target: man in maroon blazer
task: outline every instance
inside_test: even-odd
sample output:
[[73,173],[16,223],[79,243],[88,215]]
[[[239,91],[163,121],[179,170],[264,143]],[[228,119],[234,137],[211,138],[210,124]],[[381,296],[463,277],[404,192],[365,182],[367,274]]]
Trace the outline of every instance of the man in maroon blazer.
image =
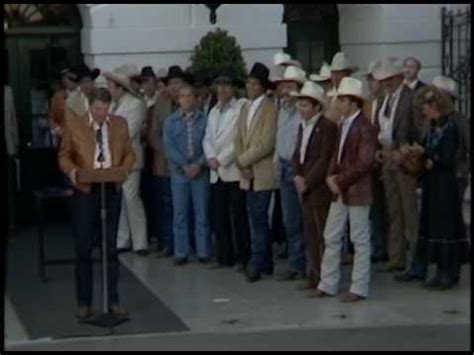
[[291,94],[298,98],[297,107],[302,120],[298,133],[296,147],[293,158],[293,162],[295,169],[295,176],[294,180],[302,206],[304,225],[304,242],[306,254],[307,284],[301,289],[316,289],[320,276],[320,268],[324,247],[323,232],[332,196],[325,180],[332,155],[336,147],[338,130],[337,125],[325,117],[323,113],[327,105],[324,89],[311,81],[306,81],[300,93]]
[[342,298],[342,302],[355,302],[368,297],[370,276],[370,235],[369,212],[372,199],[371,173],[374,163],[376,144],[375,131],[369,120],[363,116],[362,109],[365,99],[362,88],[362,82],[354,78],[343,78],[336,94],[343,114],[336,149],[331,160],[328,173],[327,183],[334,196],[330,208],[324,232],[325,249],[321,267],[321,280],[316,291],[310,295],[316,297],[333,296],[338,293],[340,274],[340,264],[342,240],[347,219],[350,223],[350,239],[354,243],[355,255],[352,273],[352,281],[350,289]]

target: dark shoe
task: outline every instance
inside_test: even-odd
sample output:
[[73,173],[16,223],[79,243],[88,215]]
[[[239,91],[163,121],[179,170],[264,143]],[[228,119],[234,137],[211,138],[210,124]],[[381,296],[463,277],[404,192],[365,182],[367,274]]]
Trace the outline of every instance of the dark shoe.
[[315,290],[311,290],[307,293],[305,297],[308,298],[316,298],[331,297],[331,295],[321,290],[316,288]]
[[235,268],[236,271],[238,272],[242,272],[242,273],[246,271],[246,265],[241,263],[238,263]]
[[423,284],[423,287],[429,289],[434,289],[439,288],[441,279],[440,278],[438,275]]
[[176,258],[174,261],[174,265],[177,266],[181,266],[187,263],[187,258]]
[[346,292],[341,298],[341,302],[344,303],[352,303],[366,299],[367,298],[350,292]]
[[172,250],[169,249],[165,247],[165,248],[160,251],[157,256],[159,258],[165,257],[169,257],[173,256],[173,254]]
[[402,274],[393,276],[396,281],[403,282],[420,281],[424,281],[424,279],[412,274],[408,273],[404,273]]
[[204,264],[208,264],[210,262],[209,258],[198,258],[199,263]]
[[251,269],[247,271],[246,276],[247,282],[251,282],[251,283],[261,279],[261,273],[253,269]]
[[396,265],[388,263],[388,264],[381,268],[377,270],[377,272],[386,273],[401,271],[402,271],[406,268],[405,267],[400,265]]
[[309,282],[308,282],[304,284],[300,284],[295,287],[295,290],[300,291],[304,291],[317,289],[317,284]]
[[95,315],[95,311],[90,307],[84,306],[80,307],[79,306],[78,312],[77,310],[76,316],[80,321],[88,319]]
[[147,256],[149,253],[149,251],[145,249],[140,250],[136,251],[136,254],[140,256]]
[[131,251],[131,248],[118,248],[117,251],[118,254],[126,253]]
[[109,311],[112,314],[117,317],[127,317],[129,314],[129,312],[122,307],[118,305],[111,305]]
[[304,273],[296,271],[290,270],[286,270],[286,271],[278,275],[277,275],[275,279],[278,281],[288,281],[301,280],[305,278],[305,277]]
[[271,268],[271,269],[263,271],[262,270],[262,274],[270,276],[274,275],[273,274],[273,268]]

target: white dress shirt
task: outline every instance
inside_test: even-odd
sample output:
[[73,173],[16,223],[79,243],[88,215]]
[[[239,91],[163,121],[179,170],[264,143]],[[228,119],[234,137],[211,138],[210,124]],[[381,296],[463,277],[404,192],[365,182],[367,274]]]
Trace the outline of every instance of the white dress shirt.
[[406,85],[413,90],[415,90],[417,83],[418,85],[419,80],[417,79],[416,79],[410,83],[408,83],[405,79],[405,85]]
[[247,118],[247,130],[249,130],[256,111],[262,102],[266,95],[264,94],[262,95],[256,99],[251,101],[249,112]]
[[340,163],[342,153],[345,142],[346,139],[353,121],[360,114],[361,110],[360,109],[351,116],[347,118],[344,118],[341,124],[342,126],[341,140],[339,148],[338,157],[338,163]]
[[302,133],[302,138],[300,150],[300,163],[303,164],[306,156],[307,149],[311,135],[312,132],[314,127],[317,123],[319,119],[322,114],[322,112],[320,112],[314,116],[309,120],[308,121],[304,120],[301,121]]
[[392,147],[393,141],[393,125],[394,117],[399,100],[401,92],[403,88],[403,84],[401,84],[392,95],[392,106],[391,108],[390,117],[386,117],[385,112],[386,107],[390,98],[390,94],[386,95],[381,108],[379,112],[378,119],[380,130],[378,137],[379,142],[384,148],[389,149]]
[[94,169],[104,169],[111,168],[112,164],[109,143],[109,133],[108,129],[109,119],[108,115],[106,119],[102,126],[102,132],[103,150],[104,162],[100,163],[98,159],[100,152],[99,144],[97,141],[97,131],[100,127],[98,123],[93,119],[91,114],[89,111],[89,125],[93,128],[94,132],[94,137],[96,141],[94,160]]

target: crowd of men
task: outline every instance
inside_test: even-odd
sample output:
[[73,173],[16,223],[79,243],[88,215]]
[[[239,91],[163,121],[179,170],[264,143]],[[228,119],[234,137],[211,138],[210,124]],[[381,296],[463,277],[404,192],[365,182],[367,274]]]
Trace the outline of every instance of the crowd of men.
[[[110,303],[115,314],[127,314],[118,301],[118,253],[133,251],[142,256],[149,255],[150,241],[156,238],[159,257],[172,257],[176,266],[187,264],[195,253],[199,262],[214,267],[234,267],[252,283],[274,272],[273,244],[278,233],[271,220],[281,219],[285,237],[287,268],[275,277],[279,281],[304,280],[297,288],[308,291],[308,298],[338,295],[341,265],[352,264],[351,287],[342,296],[342,302],[355,302],[369,297],[371,263],[386,262],[379,272],[402,272],[394,277],[400,282],[421,281],[429,289],[449,289],[459,282],[460,266],[465,262],[469,245],[462,217],[462,203],[470,172],[469,160],[470,142],[468,120],[455,110],[456,84],[450,77],[438,76],[429,85],[417,78],[422,65],[415,57],[374,60],[364,73],[369,89],[367,94],[363,82],[354,76],[357,71],[343,52],[337,52],[330,65],[324,64],[318,74],[307,74],[299,62],[284,53],[276,53],[272,68],[255,62],[244,83],[231,72],[222,72],[215,78],[183,70],[178,66],[155,72],[150,66],[140,70],[131,64],[103,73],[108,88],[94,89],[94,82],[101,72],[84,66],[62,71],[63,88],[54,95],[50,108],[51,129],[60,139],[59,158],[60,167],[74,185],[78,299],[80,319],[91,316],[92,279],[91,253],[96,233],[99,193],[98,187],[77,182],[77,169],[121,167],[128,175],[120,189],[113,184],[108,185],[109,241]],[[437,264],[437,273],[428,280],[426,267],[431,263]],[[417,186],[422,188],[421,211],[418,204]]]

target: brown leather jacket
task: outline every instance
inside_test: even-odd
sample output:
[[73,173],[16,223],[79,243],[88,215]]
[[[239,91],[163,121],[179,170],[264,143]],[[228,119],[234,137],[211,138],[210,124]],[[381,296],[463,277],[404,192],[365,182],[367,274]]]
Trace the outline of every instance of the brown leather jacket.
[[[89,123],[89,118],[85,115],[79,119],[66,121],[61,145],[58,156],[60,170],[68,176],[73,169],[93,169],[96,143],[95,133]],[[132,148],[128,131],[127,121],[123,117],[111,115],[109,125],[109,147],[111,155],[112,167],[119,168],[123,168],[127,173],[131,171],[135,162],[135,154]],[[90,184],[79,184],[75,187],[84,192],[90,192]]]
[[295,169],[295,176],[302,176],[305,180],[306,184],[308,188],[302,197],[304,204],[308,203],[311,207],[328,206],[331,200],[332,195],[326,183],[327,174],[332,155],[336,147],[337,142],[338,126],[323,115],[318,120],[311,133],[308,144],[305,158],[303,164],[300,163],[300,154],[303,130],[301,125],[299,129],[296,147],[293,158],[293,162]]
[[[343,204],[350,206],[364,206],[372,204],[372,170],[375,162],[376,140],[375,130],[368,119],[365,119],[361,112],[353,121],[349,130],[343,149],[341,157],[341,161],[337,163],[338,154],[341,137],[341,131],[340,129],[337,146],[332,157],[328,173],[328,176],[336,175],[335,181],[341,191]],[[338,196],[334,195],[333,201],[337,200]]]

